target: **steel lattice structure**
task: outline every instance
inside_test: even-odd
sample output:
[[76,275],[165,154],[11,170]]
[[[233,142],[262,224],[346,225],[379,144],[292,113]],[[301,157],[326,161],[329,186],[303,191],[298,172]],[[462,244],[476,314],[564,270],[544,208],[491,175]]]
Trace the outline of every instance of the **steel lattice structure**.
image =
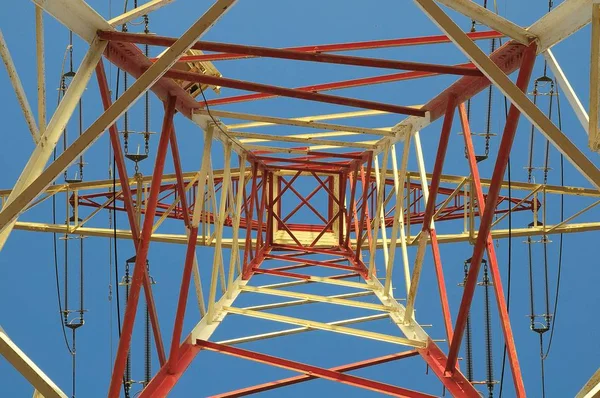
[[[457,363],[482,265],[488,270],[516,397],[527,396],[511,324],[494,239],[513,237],[539,237],[599,230],[600,222],[572,222],[600,202],[572,211],[559,224],[546,223],[544,195],[589,197],[595,200],[600,196],[600,170],[527,95],[536,58],[544,58],[567,100],[589,135],[589,147],[596,152],[600,146],[598,124],[600,109],[600,5],[592,0],[567,0],[526,29],[469,0],[414,0],[415,5],[443,31],[437,36],[284,48],[272,48],[210,42],[199,40],[237,1],[217,0],[184,34],[177,38],[124,32],[116,27],[170,4],[172,0],[153,0],[108,21],[82,0],[35,0],[38,35],[38,87],[44,87],[42,13],[47,12],[90,46],[53,116],[45,126],[45,98],[41,95],[38,122],[32,113],[2,35],[0,49],[36,147],[14,187],[0,192],[0,250],[13,229],[131,240],[136,249],[129,293],[108,394],[112,398],[120,396],[142,294],[148,310],[159,369],[145,386],[139,397],[166,397],[201,351],[213,351],[294,371],[300,375],[225,393],[221,397],[248,395],[320,378],[394,396],[428,398],[431,394],[354,375],[349,371],[419,356],[448,393],[456,397],[480,397],[480,392]],[[393,74],[294,88],[249,82],[221,76],[212,62],[257,57],[398,70]],[[247,350],[242,344],[319,330],[353,337],[357,345],[366,340],[409,347],[405,351],[329,368]],[[590,182],[590,188],[510,181],[514,196],[507,196],[506,169],[521,114]],[[149,90],[164,103],[164,114],[151,176],[128,175],[117,120]],[[490,178],[481,178],[466,102],[493,85],[510,101],[498,151],[489,157],[495,164]],[[456,80],[424,105],[397,105],[327,94],[330,90],[417,79],[436,75],[452,75]],[[174,249],[185,253],[185,261],[176,271],[182,281],[170,324],[158,316],[147,265],[149,248],[154,242],[175,243]],[[588,116],[551,51],[552,47],[592,22],[591,95]],[[217,106],[273,97],[284,97],[362,109],[343,113],[291,118],[267,116],[219,110]],[[119,173],[114,192],[112,180],[53,182],[107,130]],[[443,65],[344,55],[349,51],[440,44],[454,45],[468,58],[464,64]],[[105,110],[55,160],[49,160],[94,74]],[[460,305],[451,309],[439,245],[469,241],[473,245]],[[431,337],[415,317],[421,275],[434,272],[447,347]],[[0,352],[45,398],[67,396],[1,331]],[[176,113],[192,121],[204,135],[199,170],[183,171],[174,121]],[[248,334],[217,342],[210,339],[226,318],[234,317],[294,326],[266,333]],[[73,218],[62,224],[18,220],[20,214],[63,193]],[[460,124],[469,174],[464,176],[443,174],[454,118]],[[406,115],[390,129],[333,124],[336,119],[353,119],[382,114]],[[136,80],[113,101],[105,68],[110,62]],[[110,209],[127,215],[129,229],[90,226],[97,215]],[[438,120],[442,121],[436,155],[424,153],[419,132]],[[328,304],[332,315],[354,308],[360,316],[316,322],[310,315],[315,303]],[[273,125],[322,130],[305,134],[285,135],[246,132],[239,129]],[[478,32],[464,32],[440,6],[446,6],[490,29]],[[535,222],[528,228],[500,228],[508,215],[517,212],[534,212]],[[203,90],[220,87],[243,90],[254,93],[202,101]],[[283,300],[252,306],[236,305],[242,295],[278,297]],[[479,40],[506,38],[504,44],[488,55],[476,44]],[[190,295],[197,301],[200,318],[192,330],[184,330],[184,319],[199,315],[187,306]],[[197,246],[214,247],[210,266],[198,266]],[[165,47],[159,58],[147,58],[139,45]],[[184,233],[156,232],[163,223],[184,224]],[[591,396],[597,388],[597,374],[581,391],[580,396]],[[216,150],[222,152],[223,168],[213,169],[211,155]],[[384,318],[394,326],[384,332],[369,324]],[[164,172],[169,153],[173,160],[174,174]],[[409,171],[409,158],[413,149],[418,170]],[[219,118],[249,121],[236,125],[222,123]],[[423,259],[431,248],[433,271]],[[426,169],[425,155],[435,160],[433,169]],[[280,282],[264,284],[267,277]],[[517,71],[516,82],[508,76]]]

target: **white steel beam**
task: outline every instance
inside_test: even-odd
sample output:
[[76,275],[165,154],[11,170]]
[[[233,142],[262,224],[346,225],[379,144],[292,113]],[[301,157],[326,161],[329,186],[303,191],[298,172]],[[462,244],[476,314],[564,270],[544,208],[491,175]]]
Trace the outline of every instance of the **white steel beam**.
[[581,174],[597,188],[600,189],[600,171],[581,151],[577,146],[573,144],[565,134],[560,131],[544,113],[528,98],[527,94],[520,90],[513,82],[451,19],[433,0],[415,0],[423,10],[438,26],[484,74],[521,112],[525,116],[531,121],[562,154],[566,157]]
[[[566,0],[541,18],[529,27],[527,31],[537,38],[538,47],[537,49],[538,53],[542,53],[587,25],[591,20],[590,8],[594,0]],[[391,130],[399,133],[395,139],[383,138],[377,143],[380,151],[386,141],[390,141],[393,143],[403,140],[406,134],[412,135],[430,125],[432,122],[427,112],[426,117],[422,118],[411,116],[406,118],[395,125]]]
[[[596,221],[581,223],[570,223],[556,228],[550,224],[543,226],[523,228],[513,228],[512,233],[513,238],[559,234],[579,233],[600,230],[600,222]],[[74,233],[76,228],[72,225],[25,222],[18,221],[14,229],[26,231],[52,233]],[[188,244],[187,234],[175,234],[153,233],[150,240],[154,242],[182,244]],[[77,234],[84,236],[108,238],[113,238],[113,228],[78,227],[76,231]],[[437,239],[439,244],[462,242],[467,242],[477,236],[476,230],[472,236],[467,232],[451,234],[438,234]],[[496,229],[491,231],[493,239],[507,239],[511,234],[508,229]],[[116,229],[117,238],[132,241],[132,236],[130,230]],[[224,238],[222,243],[224,248],[232,248],[232,238]],[[200,235],[196,244],[200,246],[215,246],[204,242]],[[412,246],[418,245],[418,240],[414,238],[407,241],[407,245]],[[293,281],[288,284],[303,284],[311,281]],[[377,248],[382,248],[382,241],[378,239]],[[356,243],[354,238],[352,244]]]
[[151,0],[144,4],[138,6],[138,7],[131,10],[111,19],[108,22],[111,26],[116,27],[120,25],[124,24],[132,20],[141,16],[146,15],[153,11],[165,6],[174,1],[175,0]]
[[218,210],[215,205],[214,212],[216,216],[215,227],[216,240],[214,254],[208,305],[208,313],[209,323],[212,318],[216,296],[217,282],[220,270],[222,270],[222,278],[225,278],[222,260],[223,260],[222,245],[224,221],[227,214],[226,205],[229,187],[231,182],[230,175],[231,154],[232,150],[230,143],[225,145],[224,152],[224,165],[225,169],[222,183],[220,200]]
[[232,240],[232,246],[230,254],[230,262],[228,278],[228,287],[233,283],[236,265],[240,263],[239,242],[239,228],[241,220],[241,213],[245,188],[245,183],[246,153],[240,155],[239,166],[239,177],[235,201],[235,207],[233,213]]
[[[306,138],[310,139],[315,138],[327,138],[332,137],[353,136],[361,135],[358,133],[348,131],[320,131],[316,132],[299,134],[295,134],[287,135],[287,137],[298,138]],[[259,139],[242,139],[239,141],[248,147],[247,143],[252,143],[267,142],[271,140]]]
[[557,82],[572,108],[587,134],[589,135],[589,116],[567,78],[565,74],[551,50],[549,49],[543,54],[546,60],[555,77]]
[[576,396],[576,398],[598,398],[600,395],[600,369],[598,369],[581,389]]
[[45,70],[45,53],[44,36],[43,13],[43,9],[36,5],[35,10],[36,34],[36,58],[37,80],[37,93],[38,115],[38,125],[41,136],[44,134],[46,127],[46,93]]
[[89,43],[95,40],[97,30],[114,30],[110,24],[83,0],[32,0],[35,4],[43,9],[84,40]]
[[[315,330],[309,327],[305,326],[296,328],[288,329],[260,334],[230,339],[218,342],[219,344],[232,345],[241,344],[261,340],[277,337],[286,336]],[[328,325],[337,326],[342,326],[359,323],[388,318],[388,314],[376,314],[374,315],[336,321],[327,323]]]
[[[408,322],[413,318],[414,308],[422,270],[423,263],[429,237],[429,230],[435,228],[433,217],[430,223],[430,228],[424,228],[418,236],[418,247],[407,296],[406,307],[406,312],[404,322]],[[429,187],[427,181],[424,159],[419,132],[416,132],[414,136],[415,149],[419,171],[424,201],[426,206],[429,200]]]
[[471,0],[435,0],[438,2],[460,13],[497,31],[502,33],[520,43],[527,45],[535,36],[524,28],[500,16],[494,12],[482,6]]
[[50,379],[7,335],[4,330],[0,327],[0,354],[20,373],[31,383],[34,388],[46,398],[67,398],[67,395],[55,384]]
[[[198,173],[198,183],[191,225],[198,229],[202,210],[201,201],[203,199],[206,185],[206,180],[208,173],[208,167],[210,167],[210,160],[213,137],[213,129],[209,128],[204,137],[204,143],[200,169]],[[202,285],[201,276],[198,264],[196,251],[194,254],[192,267],[195,290],[199,309],[202,316],[206,316],[206,309]],[[187,230],[185,234],[189,236],[189,230]]]
[[229,118],[262,122],[267,122],[272,124],[287,125],[291,126],[312,128],[337,131],[352,132],[362,134],[370,134],[384,136],[394,136],[394,133],[389,130],[357,127],[326,123],[316,122],[313,120],[306,120],[291,119],[276,117],[250,114],[217,110],[195,110],[194,113],[210,116],[210,115],[217,116],[224,118]]
[[259,133],[255,133],[232,131],[227,132],[232,136],[244,138],[256,139],[272,141],[286,142],[307,144],[324,145],[332,147],[345,147],[352,148],[375,149],[377,145],[358,142],[346,141],[338,141],[310,138],[298,138],[291,136]]
[[228,313],[224,310],[228,307],[232,305],[241,292],[240,288],[247,284],[247,280],[242,280],[240,275],[231,286],[230,284],[226,292],[214,306],[214,318],[209,320],[207,313],[196,325],[186,339],[186,343],[194,345],[197,339],[208,340],[223,320]]
[[[0,250],[6,240],[16,219],[23,208],[33,200],[72,162],[83,152],[111,125],[175,64],[179,58],[223,15],[228,11],[237,0],[219,0],[201,17],[155,62],[80,136],[61,155],[58,159],[42,172],[43,167],[49,158],[53,148],[45,145],[38,149],[46,155],[42,159],[32,155],[31,167],[26,166],[24,173],[26,180],[20,179],[17,184],[18,189],[13,190],[11,201],[0,213]],[[100,56],[107,42],[94,39],[93,43],[88,54]],[[41,2],[41,6],[55,5],[65,0],[35,0]],[[85,77],[78,72],[67,92],[72,88],[81,86],[74,84],[79,76],[81,82]],[[97,61],[91,66],[85,65],[91,72],[96,65]],[[48,137],[48,131],[43,138]],[[80,2],[68,2],[78,4]],[[66,97],[61,103],[65,103]],[[84,67],[83,71],[88,72]]]
[[4,63],[11,83],[15,92],[18,101],[33,139],[36,144],[39,142],[40,137],[40,133],[25,93],[7,45],[1,30],[0,31],[0,56]]
[[[98,40],[94,40],[90,47],[69,87],[49,123],[44,133],[17,181],[0,215],[1,219],[5,210],[12,205],[16,211],[13,215],[0,222],[0,251],[4,245],[11,231],[17,216],[39,193],[27,201],[17,201],[23,192],[41,175],[57,144],[82,95],[85,91],[87,85],[97,64],[101,58],[107,42]],[[60,171],[45,184],[41,186],[42,190],[51,183],[62,170],[67,167],[76,156],[72,160],[68,161]]]
[[[317,121],[341,119],[360,117],[382,115],[389,114],[389,112],[382,111],[376,110],[360,110],[362,111],[340,112],[342,113],[326,114],[308,116],[293,118],[293,120],[302,121]],[[273,123],[267,122],[253,122],[249,123],[232,124],[228,127],[234,129],[258,127],[273,125]],[[419,105],[415,108],[421,107],[423,105]]]
[[[244,309],[259,310],[270,310],[280,308],[286,308],[296,306],[311,304],[318,303],[316,302],[305,298],[303,299],[291,300],[266,304],[244,307]],[[346,293],[325,297],[334,298],[339,298],[346,299],[360,297],[364,297],[373,295],[373,291],[359,291],[351,293]],[[257,288],[263,288],[265,287],[259,286]]]
[[[376,188],[377,200],[375,212],[372,217],[373,221],[373,236],[370,247],[369,266],[369,274],[371,278],[374,276],[375,270],[376,243],[379,235],[379,230],[381,218],[380,215],[383,210],[385,183],[385,178],[387,170],[388,156],[390,147],[389,145],[384,148],[381,170],[379,174],[376,166],[375,168],[376,174],[380,175],[376,180]],[[377,156],[373,159],[378,167],[378,158]],[[386,246],[387,242],[383,244]],[[383,228],[385,228],[384,224]]]
[[[545,184],[530,183],[518,181],[511,181],[511,189],[518,191],[525,191],[529,192],[535,189],[542,189],[548,194],[556,194],[574,196],[591,197],[595,198],[600,197],[600,193],[597,189],[586,188],[578,186],[564,186]],[[112,188],[112,180],[91,180],[78,183],[53,185],[47,188],[43,193],[50,194],[64,192],[67,188],[71,191],[79,191],[80,196],[85,194],[80,191],[87,190],[94,190],[106,188]],[[443,183],[453,184],[457,186],[463,182],[464,176],[453,175],[449,174],[442,174],[439,180]],[[184,181],[189,182],[198,180],[198,171],[183,173]],[[176,181],[175,174],[164,174],[163,183],[170,183]],[[11,193],[11,189],[0,189],[0,198],[8,197]],[[239,168],[231,168],[231,174],[232,178],[239,177],[240,173]],[[410,173],[410,180],[416,179],[420,180],[420,177],[416,178],[417,172],[407,170],[407,179]],[[482,187],[487,187],[491,184],[491,179],[482,178],[481,183]],[[215,177],[222,177],[224,170],[214,170]],[[142,181],[146,184],[151,181],[151,175],[142,177]],[[395,178],[392,170],[388,170],[386,178]],[[504,180],[502,183],[503,190],[508,187],[508,181]],[[428,181],[432,179],[432,173],[427,173],[426,177]],[[121,187],[120,183],[117,179],[116,184],[117,190]],[[282,173],[282,175],[292,175],[296,172]],[[136,182],[132,177],[129,184],[133,184]],[[247,170],[246,175],[251,174]]]
[[[387,272],[387,268],[389,256],[389,249],[388,244],[387,233],[385,225],[385,208],[392,196],[392,192],[389,193],[387,199],[383,201],[381,209],[378,215],[380,225],[382,225],[381,232],[383,244],[384,266]],[[382,184],[385,184],[385,173],[380,173],[380,171],[378,159],[378,155],[375,155],[374,159],[375,159],[374,165],[375,167],[376,187],[378,187]],[[390,150],[389,148],[386,152],[386,158],[388,153]]]
[[591,13],[590,11],[592,4],[595,0],[565,0],[550,12],[546,14],[526,30],[538,38],[538,53],[542,53],[590,23],[591,19]]
[[324,296],[283,290],[249,286],[244,286],[241,291],[290,298],[295,298],[301,300],[305,300],[309,302],[315,302],[326,303],[336,305],[353,307],[378,311],[389,311],[392,309],[383,305],[346,299],[329,296]]
[[269,320],[284,323],[308,327],[312,329],[316,329],[370,339],[378,341],[410,346],[414,347],[423,348],[427,345],[426,341],[417,340],[389,335],[341,326],[332,325],[327,323],[320,322],[302,319],[286,316],[265,312],[248,310],[232,307],[224,307],[224,311],[228,313]]
[[591,42],[590,80],[589,131],[588,129],[589,139],[589,147],[594,151],[600,150],[600,133],[599,129],[600,115],[600,4],[593,3],[592,8],[592,19]]
[[400,171],[398,172],[397,167],[395,147],[392,151],[394,174],[394,184],[396,199],[392,231],[391,246],[384,286],[384,295],[393,297],[392,280],[396,247],[398,238],[398,229],[400,229],[400,239],[406,291],[408,295],[410,288],[410,271],[407,247],[404,217],[404,197],[407,165],[409,157],[411,141],[409,134],[404,141],[403,152],[401,162]]

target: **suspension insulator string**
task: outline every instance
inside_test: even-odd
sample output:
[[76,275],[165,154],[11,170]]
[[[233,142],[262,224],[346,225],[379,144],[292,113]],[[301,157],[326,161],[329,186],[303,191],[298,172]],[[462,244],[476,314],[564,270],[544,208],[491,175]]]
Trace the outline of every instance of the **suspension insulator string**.
[[[465,330],[465,349],[466,371],[466,376],[469,382],[474,382],[473,369],[473,361],[472,338],[472,331],[470,311],[468,312]],[[470,263],[470,259],[464,261],[464,277],[463,282],[458,285],[460,286],[465,286],[468,276],[469,269]]]
[[489,289],[492,284],[489,277],[487,261],[483,260],[483,278],[482,285],[484,288],[484,308],[485,330],[486,360],[486,366],[487,374],[486,383],[488,390],[488,397],[493,398],[495,383],[493,369],[493,355],[491,314],[490,301],[490,293]]
[[[554,309],[552,312],[552,321],[548,345],[544,356],[544,360],[548,357],[552,343],[555,327],[560,288],[563,252],[563,236],[562,232],[559,236],[559,251],[558,256],[557,279],[554,301]],[[559,89],[557,84],[556,88],[557,92],[557,106],[558,126],[561,131],[562,129],[562,119],[560,103]],[[560,158],[560,183],[564,188],[564,157],[561,153]],[[560,222],[564,221],[564,195],[560,194]]]
[[[113,243],[114,259],[114,278],[116,299],[115,302],[117,314],[117,331],[119,339],[121,338],[121,312],[120,308],[121,304],[120,291],[119,287],[121,284],[119,278],[120,273],[119,270],[118,243],[117,235],[118,213],[116,210],[116,201],[117,197],[116,186],[116,155],[113,151],[112,162],[112,194],[113,200],[112,210],[113,220],[113,235],[112,239]],[[124,149],[127,154],[128,148],[127,134],[128,124],[128,112],[124,112]],[[121,69],[117,67],[116,75],[115,102],[120,96],[120,79]],[[129,398],[129,393],[126,375],[124,374],[122,378],[122,385],[125,398]],[[123,71],[124,91],[127,89],[127,81],[126,72]],[[128,11],[128,0],[124,0],[123,14]],[[121,32],[127,32],[127,24],[125,23],[121,25]]]
[[[512,210],[512,206],[508,206],[508,230],[507,259],[507,294],[506,305],[507,315],[510,315],[510,310],[512,279]],[[505,340],[503,351],[499,393],[499,398],[502,398],[507,351],[507,345]],[[511,163],[511,159],[509,155],[508,160],[507,169],[508,191],[508,199],[509,203],[512,203],[512,186]],[[504,96],[504,117],[505,121],[508,120],[508,100],[506,96]],[[494,0],[496,11],[497,14],[497,7],[496,0]],[[501,46],[502,44],[502,39],[498,39]]]
[[[563,238],[561,233],[559,247],[558,272],[556,290],[554,309],[554,314],[550,310],[550,306],[548,252],[548,244],[550,241],[546,235],[542,235],[544,270],[544,301],[545,311],[543,315],[536,315],[533,309],[533,304],[531,314],[531,329],[539,334],[540,373],[541,395],[544,398],[546,393],[545,372],[545,360],[548,354],[554,331],[555,318],[554,318],[557,306],[560,283],[560,273],[562,265]],[[562,120],[560,112],[560,106],[558,88],[555,84],[555,80],[547,76],[547,63],[545,60],[544,65],[544,75],[535,81],[534,94],[534,100],[540,95],[549,95],[547,116],[551,121],[553,116],[553,110],[554,96],[557,96],[558,127],[562,130]],[[546,140],[543,171],[543,183],[545,186],[548,182],[550,155],[550,141]],[[546,353],[544,353],[544,333],[551,329],[550,340]],[[549,91],[545,94],[540,93],[538,89],[540,82],[549,86]],[[564,218],[564,198],[561,194],[560,207],[560,216],[561,222]],[[563,155],[560,156],[561,177],[561,184],[564,185]],[[532,282],[530,282],[530,299],[532,304],[534,300],[532,286]],[[543,321],[541,326],[537,326],[536,317],[543,316]],[[548,12],[550,12],[553,6],[553,1],[549,0],[548,5]],[[543,205],[546,206],[546,193],[544,189],[543,196]],[[546,212],[544,209],[544,226],[546,223]],[[533,278],[530,264],[530,280]],[[532,136],[534,128],[532,125]],[[530,152],[530,159],[533,155]],[[530,254],[530,263],[532,262]]]
[[[130,398],[130,393],[132,381],[131,376],[131,357],[130,352],[128,352],[124,377],[124,394],[125,398]],[[129,296],[130,282],[130,263],[133,261],[135,264],[135,256],[126,261],[124,275],[120,285],[125,287],[125,296],[124,298],[125,302],[125,306],[127,306]]]

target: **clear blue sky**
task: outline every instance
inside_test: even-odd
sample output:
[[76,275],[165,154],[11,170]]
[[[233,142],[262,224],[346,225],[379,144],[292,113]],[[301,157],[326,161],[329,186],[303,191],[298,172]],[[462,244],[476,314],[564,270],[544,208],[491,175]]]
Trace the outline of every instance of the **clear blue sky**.
[[[437,28],[409,1],[299,1],[241,1],[205,36],[207,40],[278,47],[384,39],[439,34]],[[0,325],[65,392],[71,393],[71,358],[64,345],[57,307],[51,234],[15,231],[0,256]],[[594,312],[598,301],[596,260],[588,246],[597,243],[597,232],[565,236],[562,284],[554,342],[546,364],[546,389],[548,398],[573,396],[597,368],[600,344],[595,333],[600,323]],[[78,365],[77,390],[79,398],[105,396],[117,342],[114,303],[108,300],[110,283],[115,288],[109,262],[109,241],[98,238],[85,239],[86,324],[78,333]],[[327,367],[403,350],[399,347],[366,341],[357,346],[355,338],[315,332],[247,345],[250,349]],[[292,375],[294,373],[214,353],[200,353],[171,396],[204,396]],[[329,65],[257,59],[216,64],[223,76],[290,87],[376,75],[390,72]],[[531,397],[541,397],[538,336],[529,329],[529,301],[527,246],[520,237],[513,240],[513,276],[511,317],[527,391]],[[2,138],[0,149],[0,188],[11,188],[34,147],[5,71],[0,72]],[[10,49],[34,112],[36,103],[34,13],[32,1],[6,3],[0,12],[0,26]],[[153,244],[149,255],[164,336],[170,336],[184,253],[184,248]],[[403,105],[424,103],[444,89],[453,79],[442,77],[333,92],[340,95]],[[590,30],[588,26],[553,50],[584,105],[588,100]],[[443,390],[433,375],[425,376],[425,362],[415,358],[355,372],[355,374],[439,395]],[[150,16],[150,30],[162,35],[178,36],[210,6],[210,1],[179,0]],[[343,107],[284,99],[230,105],[222,109],[277,116],[290,117],[346,111]],[[55,107],[61,65],[69,31],[46,15],[47,86],[49,114]],[[450,44],[356,52],[357,55],[448,64],[464,62],[464,56]],[[427,332],[434,338],[444,338],[431,255],[428,251],[417,306],[419,323],[434,325]],[[463,262],[472,253],[469,244],[458,244],[441,248],[453,315],[457,313],[462,289],[456,285],[462,281]],[[264,394],[268,396],[372,396],[376,394],[327,381],[319,380]],[[526,27],[544,14],[548,5],[545,0],[497,0],[501,14]],[[178,116],[177,129],[185,170],[197,170],[202,139],[199,129]],[[482,292],[480,288],[473,304],[476,380],[485,379]],[[0,397],[25,397],[33,394],[30,385],[4,361],[0,359]],[[85,180],[108,178],[108,139],[104,135],[86,156]],[[530,125],[522,119],[512,157],[512,180],[525,181]],[[214,336],[215,340],[274,329],[272,324],[230,318]],[[444,173],[467,174],[459,126],[455,122]],[[588,137],[562,97],[563,131],[583,149]],[[84,125],[89,125],[99,114],[101,108],[94,77],[84,98]],[[439,121],[422,132],[427,166],[432,169],[440,126]],[[357,314],[349,311],[330,314],[330,307],[314,303],[311,311],[291,314],[327,321]],[[503,346],[494,302],[494,375],[499,380]],[[558,236],[553,236],[549,249],[550,285],[553,307],[557,273]],[[123,5],[119,0],[89,0],[105,18],[119,14]],[[396,115],[339,122],[372,127],[390,126],[400,120]],[[133,351],[135,379],[143,378],[141,355],[143,331],[138,323]],[[473,111],[473,131],[484,131],[485,96],[478,96]],[[51,222],[51,208],[49,202],[23,215],[22,220]],[[494,93],[493,132],[501,132],[504,108],[501,94]],[[568,163],[565,167],[566,185],[590,186]],[[589,198],[565,198],[567,216],[591,203]],[[497,250],[506,287],[508,241],[498,241]],[[551,151],[549,184],[559,184],[559,154]],[[153,98],[151,115],[153,131],[160,129],[163,107]],[[131,242],[119,241],[119,260],[122,271],[123,261],[134,254]],[[183,333],[189,331],[199,318],[191,299]],[[542,245],[533,246],[537,281],[541,282]],[[139,104],[132,111],[132,130],[142,130],[142,109]],[[559,210],[557,198],[548,207],[548,223],[558,223]],[[198,255],[205,269],[212,263],[211,250],[198,247]],[[439,233],[461,231],[461,223],[438,223]],[[514,228],[522,228],[531,222],[531,214],[514,215]],[[77,38],[74,48],[76,66],[88,47]],[[543,163],[543,140],[538,133],[535,166]],[[505,377],[505,397],[514,395],[508,368]],[[394,326],[384,322],[374,325],[375,330],[392,333]],[[494,164],[490,160],[481,164],[482,175],[488,177]],[[590,211],[581,221],[597,221],[599,211]],[[164,231],[182,233],[181,226],[169,224]],[[534,77],[542,75],[543,59],[537,61]],[[93,225],[106,226],[109,218],[105,213]],[[466,31],[471,27],[466,18],[455,18]],[[76,134],[76,122],[69,125],[69,142]],[[219,168],[223,162],[215,149],[214,167]],[[126,228],[125,214],[119,214],[119,228]],[[59,219],[63,217],[64,194],[59,201]],[[237,91],[223,88],[221,96],[235,95]],[[542,299],[538,284],[535,300],[541,308]],[[491,139],[492,155],[497,148],[499,138]],[[395,273],[395,284],[401,285],[402,273]],[[152,164],[142,164],[142,171],[149,174]],[[72,249],[69,261],[77,262],[77,253]],[[111,80],[114,88],[116,69],[111,68]],[[237,306],[254,303],[245,298]],[[583,150],[596,163],[597,156]],[[396,270],[402,268],[398,254]],[[415,171],[414,155],[409,166]],[[173,170],[169,160],[166,171]]]

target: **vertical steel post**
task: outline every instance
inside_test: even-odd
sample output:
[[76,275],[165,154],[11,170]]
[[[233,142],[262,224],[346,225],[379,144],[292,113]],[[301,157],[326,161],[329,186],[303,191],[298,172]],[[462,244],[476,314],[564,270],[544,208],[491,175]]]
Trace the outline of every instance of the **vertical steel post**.
[[[525,397],[525,391],[510,321],[503,289],[501,276],[496,254],[491,235],[488,233],[486,244],[487,255],[489,263],[489,267],[492,273],[493,283],[497,303],[504,337],[515,386],[515,390],[518,397]],[[464,135],[465,145],[473,181],[479,209],[480,217],[485,210],[485,202],[481,184],[480,177],[474,150],[469,123],[466,110],[464,104],[460,104],[459,109],[460,118]]]
[[[476,285],[480,267],[494,215],[494,210],[497,202],[513,142],[521,113],[513,103],[510,108],[492,177],[485,206],[486,210],[482,216],[469,271],[454,330],[454,336],[450,346],[446,368],[447,372],[452,372],[455,367],[468,315]],[[531,45],[525,52],[523,62],[517,80],[517,87],[523,91],[527,88],[535,61],[536,53],[536,45]]]
[[[170,136],[172,129],[173,115],[175,111],[176,97],[170,97],[164,119],[161,136],[159,141],[155,165],[151,183],[150,193],[147,203],[143,226],[136,252],[136,259],[129,298],[125,313],[121,336],[119,342],[108,394],[109,398],[118,398],[119,390],[132,337],[133,328],[137,311],[137,306],[143,281],[148,277],[147,273],[146,264],[152,232],[159,196],[166,155],[168,149]],[[154,306],[154,302],[148,302],[148,307]],[[151,290],[147,288],[147,292]]]
[[[427,237],[430,237],[432,248],[435,268],[438,281],[438,286],[447,338],[450,340],[453,334],[452,330],[451,319],[441,259],[433,221],[433,217],[435,212],[435,205],[441,179],[442,172],[450,136],[456,106],[454,98],[450,98],[447,104],[445,116],[440,137],[429,193],[426,199],[426,209],[423,218],[423,224],[420,239],[419,249],[412,276],[407,300],[405,320],[412,318],[413,314],[415,301],[420,279],[423,259]],[[427,180],[422,181],[424,195],[425,193]],[[417,137],[416,142],[420,151],[420,142]]]

